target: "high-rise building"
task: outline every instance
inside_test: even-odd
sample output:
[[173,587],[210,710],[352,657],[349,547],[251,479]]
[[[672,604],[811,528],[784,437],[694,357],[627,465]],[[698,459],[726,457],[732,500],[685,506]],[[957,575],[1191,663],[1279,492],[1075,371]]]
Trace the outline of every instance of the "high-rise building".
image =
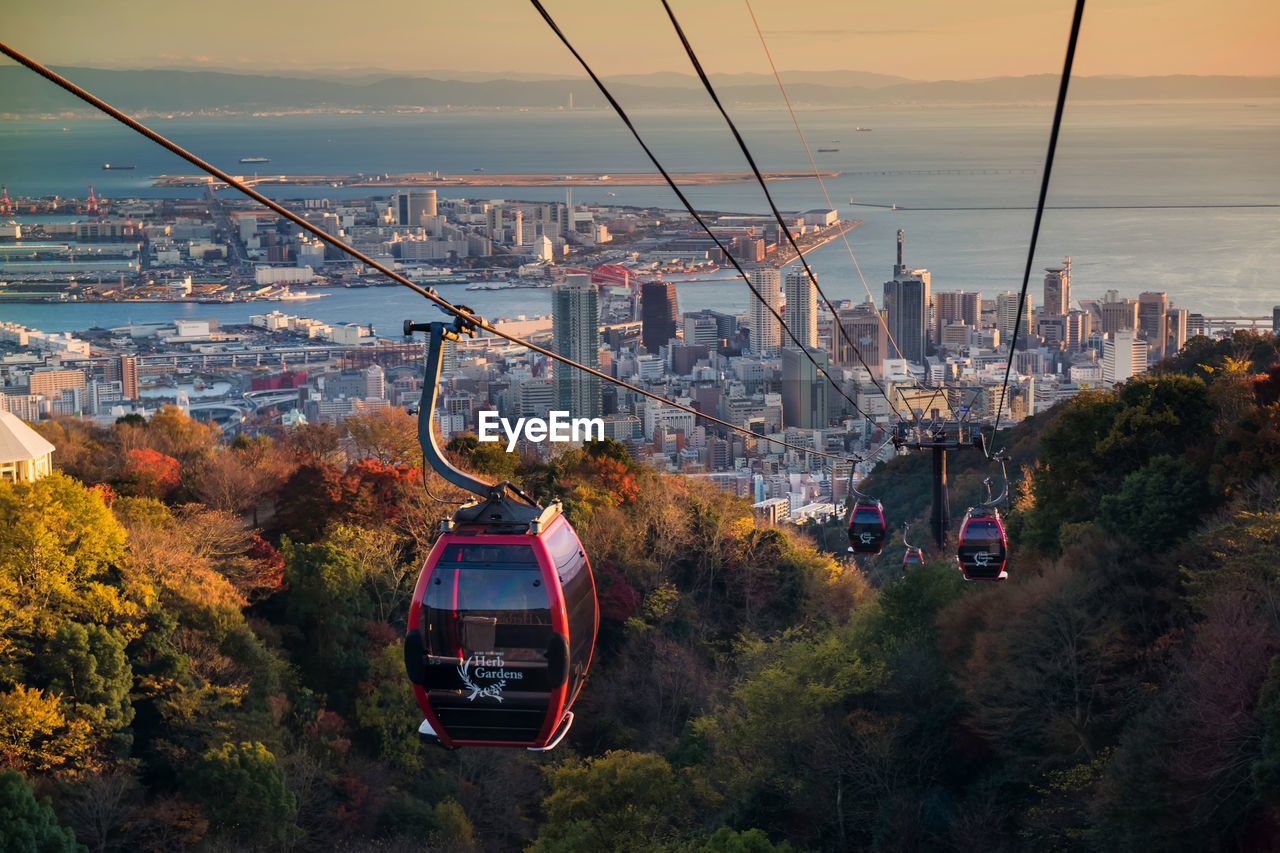
[[894,278],[884,284],[884,305],[887,311],[888,330],[903,358],[918,364],[924,363],[928,339],[928,309],[930,305],[930,273],[923,269],[908,271],[904,263],[904,230],[898,230],[897,262],[894,269]]
[[1188,338],[1188,310],[1170,307],[1166,312],[1164,351],[1164,356],[1172,356],[1179,352],[1185,344]]
[[1138,326],[1138,302],[1130,299],[1109,298],[1098,304],[1102,325],[1101,331],[1105,334],[1109,334],[1125,330],[1136,330]]
[[[996,321],[1001,341],[1012,341],[1014,329],[1018,322],[1019,295],[1007,291],[996,296]],[[1026,341],[1029,337],[1031,330],[1031,298],[1029,294],[1023,299],[1019,341]]]
[[781,273],[777,267],[757,267],[750,272],[751,283],[764,302],[753,295],[749,313],[748,324],[751,351],[763,355],[776,355],[780,349],[783,336],[780,323],[773,315],[780,307],[780,295]]
[[882,376],[882,363],[885,358],[897,357],[889,346],[884,320],[871,303],[868,302],[850,309],[838,310],[838,320],[852,343],[859,352],[855,354],[843,335],[838,334],[834,337],[837,363],[844,365],[859,365],[859,353],[876,377]]
[[1048,267],[1044,278],[1043,307],[1044,314],[1052,316],[1063,315],[1071,310],[1071,259],[1067,255],[1061,267]]
[[[808,274],[803,268],[797,269],[792,268],[785,277],[784,292],[785,296],[784,321],[795,337],[803,346],[812,348],[817,346],[817,314],[816,289]],[[784,346],[796,346],[788,337],[784,342]]]
[[136,357],[124,355],[109,361],[103,366],[104,381],[111,382],[120,381],[122,386],[122,398],[126,400],[136,400],[138,396],[138,378]]
[[1147,342],[1149,347],[1158,358],[1162,358],[1164,354],[1166,331],[1166,313],[1168,309],[1167,295],[1163,292],[1144,292],[1139,295],[1138,306],[1138,329],[1141,335]]
[[941,342],[942,331],[949,323],[962,323],[970,327],[975,327],[979,325],[981,310],[981,293],[960,291],[958,292],[938,292],[933,295],[933,333],[935,342]]
[[799,349],[793,346],[782,350],[782,401],[784,426],[806,429],[819,429],[827,426],[827,395],[828,383],[814,364],[826,368],[828,359],[827,353],[815,348],[809,349],[813,362]]
[[1280,336],[1280,305],[1273,306],[1272,326],[1274,336],[1275,335]]
[[1108,387],[1121,383],[1134,376],[1145,374],[1147,369],[1148,353],[1147,343],[1139,337],[1135,330],[1128,329],[1115,332],[1103,345],[1103,360],[1102,377],[1104,386]]
[[641,286],[642,342],[644,347],[650,354],[657,354],[660,347],[676,336],[677,322],[677,298],[675,282],[658,281],[645,281]]
[[437,216],[437,194],[435,189],[427,190],[401,190],[392,195],[392,211],[397,225],[415,227],[422,226],[422,216]]
[[[571,274],[553,285],[553,332],[556,353],[588,367],[599,368],[599,318],[597,289],[588,274]],[[569,412],[571,417],[599,417],[601,413],[600,378],[563,364],[557,363],[554,368],[557,409]]]

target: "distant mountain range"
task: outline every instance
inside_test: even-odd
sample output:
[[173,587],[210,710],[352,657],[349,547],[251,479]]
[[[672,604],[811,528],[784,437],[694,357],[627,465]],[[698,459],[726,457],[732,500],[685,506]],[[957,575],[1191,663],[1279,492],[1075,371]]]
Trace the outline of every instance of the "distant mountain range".
[[[68,67],[57,71],[115,106],[130,112],[270,112],[308,110],[376,111],[421,108],[556,108],[572,103],[578,109],[602,108],[607,105],[588,79],[469,79],[488,75],[439,73],[430,77],[366,71],[328,76],[255,75],[212,71],[152,70],[114,70]],[[907,104],[974,104],[1051,102],[1059,79],[1053,74],[957,81],[919,81],[864,72],[783,72],[788,94],[796,106],[844,107]],[[1261,99],[1280,97],[1280,77],[1202,76],[1181,75],[1152,77],[1085,77],[1072,80],[1072,100]],[[623,75],[607,81],[621,102],[633,108],[706,108],[709,104],[694,77],[663,72],[643,75]],[[22,67],[0,67],[0,115],[31,116],[87,111],[88,107]],[[770,75],[735,74],[714,78],[721,98],[734,105],[777,105],[779,92]]]

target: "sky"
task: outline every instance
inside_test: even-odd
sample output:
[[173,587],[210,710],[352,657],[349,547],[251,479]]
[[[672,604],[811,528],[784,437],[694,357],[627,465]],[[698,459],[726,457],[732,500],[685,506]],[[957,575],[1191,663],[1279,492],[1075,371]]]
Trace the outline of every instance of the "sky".
[[[348,0],[219,0],[213,4],[167,0],[60,0],[54,4],[6,1],[0,40],[46,64],[125,68],[210,68],[246,71],[374,68],[410,72],[449,70],[578,75],[578,67],[526,0],[491,0],[486,3],[398,0],[355,5]],[[924,80],[961,79],[1060,72],[1073,5],[1071,0],[879,0],[749,0],[777,65],[781,70],[860,70]],[[1085,13],[1075,70],[1078,75],[1217,74],[1280,75],[1280,2],[1261,0],[1090,0]],[[690,70],[658,0],[544,0],[544,5],[596,69],[606,75]],[[745,0],[669,0],[705,66],[714,73],[769,72]]]

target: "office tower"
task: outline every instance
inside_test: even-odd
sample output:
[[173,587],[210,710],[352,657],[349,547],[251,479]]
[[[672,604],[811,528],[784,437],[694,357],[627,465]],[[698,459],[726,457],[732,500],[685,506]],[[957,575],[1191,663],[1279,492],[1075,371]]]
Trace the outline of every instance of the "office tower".
[[[1018,315],[1019,295],[1007,291],[996,296],[996,320],[1001,342],[1007,341],[1011,343],[1015,326],[1018,322]],[[1029,337],[1031,329],[1031,298],[1028,293],[1022,305],[1022,313],[1019,340],[1024,341]]]
[[750,276],[752,285],[766,304],[753,295],[749,313],[748,324],[751,351],[761,355],[776,355],[780,349],[784,334],[779,323],[770,310],[777,312],[780,306],[780,291],[781,277],[780,270],[775,267],[759,267],[751,271]]
[[882,376],[882,361],[886,358],[894,358],[896,354],[888,344],[886,328],[882,318],[871,303],[868,302],[850,309],[838,310],[838,319],[849,339],[859,352],[855,353],[843,336],[837,333],[835,337],[836,359],[840,365],[860,365],[858,358],[859,353],[876,377]]
[[660,347],[676,336],[677,322],[677,306],[676,283],[660,281],[645,281],[641,286],[642,331],[641,335],[644,348],[651,354],[658,354]]
[[1273,334],[1280,336],[1280,305],[1273,306],[1272,325]]
[[[803,268],[797,269],[792,268],[785,277],[785,298],[784,321],[801,344],[811,348],[817,346],[817,314],[816,289],[813,282]],[[784,342],[784,346],[796,346],[788,337]]]
[[1148,357],[1148,347],[1146,342],[1140,339],[1136,330],[1128,329],[1115,332],[1103,345],[1103,367],[1102,376],[1104,386],[1109,387],[1146,372]]
[[1043,304],[1043,313],[1052,316],[1063,315],[1071,310],[1071,259],[1067,255],[1061,267],[1047,267],[1044,279]]
[[435,189],[429,190],[404,190],[394,193],[392,197],[392,209],[396,224],[401,226],[418,227],[422,225],[422,216],[437,216],[437,195]]
[[684,340],[686,344],[715,347],[719,345],[719,329],[715,318],[693,314],[684,314]]
[[735,316],[707,309],[684,314],[685,342],[718,346],[723,342],[732,343],[737,339],[739,323]]
[[1166,312],[1168,308],[1167,295],[1163,292],[1144,292],[1139,295],[1138,306],[1138,330],[1158,358],[1163,358],[1166,333]]
[[904,262],[904,230],[898,230],[897,262],[894,269],[894,278],[884,284],[884,306],[887,311],[888,330],[903,358],[911,362],[922,364],[926,355],[928,310],[930,303],[930,275],[927,270],[921,269],[908,272]]
[[934,341],[940,343],[942,339],[942,332],[949,323],[962,323],[970,327],[977,327],[980,321],[981,305],[981,294],[976,292],[936,292],[933,297],[933,331]]
[[517,209],[515,212],[515,222],[512,241],[513,245],[518,246],[524,245],[523,219],[523,210]]
[[[782,401],[784,426],[808,429],[823,429],[827,423],[827,397],[828,383],[803,351],[793,346],[782,350]],[[811,347],[809,351],[817,365],[826,369],[828,360],[827,353]]]
[[1134,300],[1117,298],[1106,300],[1099,304],[1102,324],[1101,330],[1105,335],[1125,330],[1134,330],[1138,329],[1139,309],[1138,302]]
[[[553,285],[553,331],[556,353],[588,367],[598,368],[600,352],[597,291],[588,274],[571,274]],[[557,409],[569,412],[571,417],[599,417],[601,412],[601,398],[599,378],[567,365],[556,363],[554,370]]]
[[136,400],[138,396],[138,385],[137,362],[136,357],[123,355],[106,363],[103,370],[104,380],[108,382],[120,381],[122,386],[122,398],[126,400]]
[[1164,350],[1164,356],[1172,356],[1179,352],[1185,344],[1188,337],[1188,309],[1171,308],[1166,311]]
[[1066,313],[1064,341],[1067,350],[1073,352],[1083,350],[1092,331],[1092,314],[1086,311],[1072,310]]

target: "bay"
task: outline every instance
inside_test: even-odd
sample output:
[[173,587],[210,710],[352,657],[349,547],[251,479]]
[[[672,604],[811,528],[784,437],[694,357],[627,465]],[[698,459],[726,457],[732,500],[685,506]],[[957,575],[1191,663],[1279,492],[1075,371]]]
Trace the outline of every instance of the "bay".
[[[1039,304],[1042,267],[1073,257],[1073,298],[1098,298],[1112,288],[1131,298],[1146,290],[1164,290],[1176,305],[1211,316],[1267,316],[1280,300],[1280,208],[1280,176],[1280,103],[1069,104],[1031,278],[1031,299]],[[801,110],[798,116],[820,168],[843,172],[825,187],[841,217],[865,220],[849,235],[857,266],[839,239],[809,255],[811,264],[832,299],[879,297],[894,262],[897,229],[906,230],[907,265],[931,270],[934,290],[981,290],[986,296],[1020,287],[1039,181],[1039,170],[1048,140],[1049,106]],[[158,118],[147,123],[222,167],[241,174],[240,156],[269,156],[271,173],[393,173],[406,171],[596,173],[651,171],[651,166],[613,115],[595,111],[449,112],[406,115],[325,115]],[[0,126],[0,179],[13,195],[85,196],[88,182],[105,197],[194,195],[198,191],[151,188],[150,175],[193,172],[192,166],[109,121],[9,121]],[[662,162],[671,172],[746,168],[724,126],[710,113],[640,112],[636,122]],[[397,316],[421,303],[414,295],[378,287],[283,309],[327,320],[369,322],[394,334]],[[809,161],[785,111],[744,110],[735,116],[762,169],[805,169]],[[687,188],[700,210],[764,213],[769,209],[758,187],[743,184]],[[574,187],[575,202],[673,208],[679,203],[666,187]],[[740,283],[721,282],[680,286],[680,309],[745,310],[749,294]],[[456,297],[493,317],[547,312],[548,292],[531,290],[498,295],[470,292]],[[0,316],[54,331],[85,327],[76,305],[3,305]],[[779,208],[798,211],[828,205],[816,180],[770,183]],[[96,306],[84,315],[215,316],[229,306]],[[560,188],[495,187],[441,193],[483,199],[562,200]],[[268,192],[277,198],[369,196],[370,190],[285,187]],[[132,172],[101,171],[102,162],[135,164]]]

